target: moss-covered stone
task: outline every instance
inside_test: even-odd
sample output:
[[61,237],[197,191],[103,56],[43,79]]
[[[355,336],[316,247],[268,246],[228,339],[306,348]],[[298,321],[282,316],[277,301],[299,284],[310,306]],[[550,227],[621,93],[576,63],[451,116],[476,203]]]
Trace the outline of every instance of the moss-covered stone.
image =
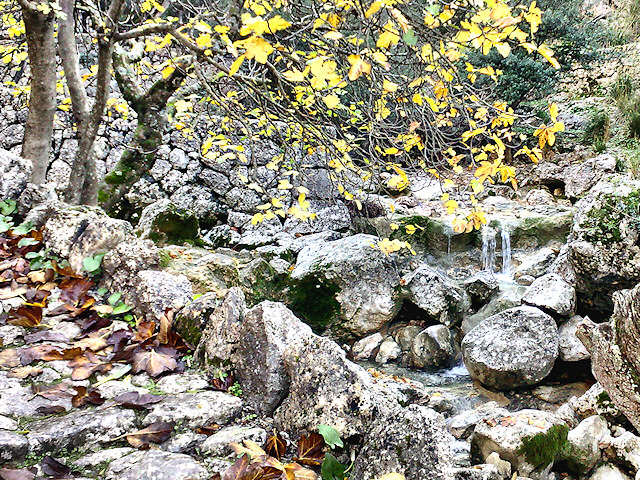
[[197,240],[199,233],[199,222],[197,217],[189,212],[179,211],[174,207],[159,214],[153,222],[149,234],[149,238],[156,242],[172,244],[179,244],[188,241],[193,241]]
[[522,439],[522,444],[518,450],[518,454],[523,455],[527,463],[535,467],[536,469],[541,470],[553,463],[557,456],[566,448],[569,429],[566,425],[553,425],[549,430],[535,435],[527,436]]
[[289,289],[288,302],[290,308],[295,314],[317,331],[323,331],[328,327],[335,323],[339,316],[340,310],[340,305],[336,299],[336,295],[340,292],[340,288],[333,283],[314,276],[310,276],[291,285]]
[[620,242],[622,239],[621,225],[626,224],[640,231],[640,190],[634,190],[626,195],[622,196],[615,195],[614,193],[602,193],[598,198],[599,207],[592,208],[587,214],[587,218],[582,226],[585,230],[584,238],[594,243],[601,243],[605,245]]

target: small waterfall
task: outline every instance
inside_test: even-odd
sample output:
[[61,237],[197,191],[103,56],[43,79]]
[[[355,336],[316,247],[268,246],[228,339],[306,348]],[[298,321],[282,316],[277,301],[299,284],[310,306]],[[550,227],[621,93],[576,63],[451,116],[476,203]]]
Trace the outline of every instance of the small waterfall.
[[482,260],[483,270],[492,273],[494,273],[496,252],[496,231],[489,227],[483,227],[482,232]]
[[510,232],[508,226],[504,225],[501,230],[502,250],[502,274],[510,278],[511,276],[511,245]]

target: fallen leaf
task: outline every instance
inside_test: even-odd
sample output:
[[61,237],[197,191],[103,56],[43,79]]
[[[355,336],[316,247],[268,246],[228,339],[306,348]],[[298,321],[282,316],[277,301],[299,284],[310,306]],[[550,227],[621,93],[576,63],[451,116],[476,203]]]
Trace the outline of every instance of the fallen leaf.
[[36,412],[42,415],[49,415],[62,413],[67,411],[67,410],[64,406],[60,405],[51,405],[49,406],[41,406],[36,409]]
[[50,342],[69,343],[69,338],[60,332],[56,332],[51,330],[45,330],[26,335],[24,336],[25,343],[29,344],[33,343],[46,341]]
[[77,307],[80,302],[85,303],[86,301],[86,296],[89,290],[94,286],[94,282],[85,278],[71,278],[62,281],[59,285],[59,289],[61,290],[60,301],[64,302],[73,307]]
[[132,447],[140,449],[147,449],[151,442],[160,444],[170,436],[174,429],[174,422],[155,422],[144,429],[134,432],[125,435],[126,440]]
[[142,394],[142,395],[135,391],[130,391],[112,398],[116,403],[127,408],[140,409],[151,408],[152,405],[161,401],[163,397],[159,395],[149,394]]
[[19,356],[19,350],[15,348],[8,348],[0,352],[0,367],[9,368],[17,367],[21,364]]
[[42,368],[38,367],[26,366],[15,368],[6,373],[8,378],[15,378],[22,379],[26,378],[30,376],[36,376],[42,373]]
[[56,346],[48,344],[42,344],[22,349],[19,354],[22,365],[28,365],[35,361],[45,360],[46,361],[52,361],[63,360],[62,352]]
[[325,455],[323,451],[325,444],[324,438],[319,434],[314,432],[308,435],[302,435],[298,442],[298,454],[295,460],[306,465],[321,465]]
[[20,296],[26,294],[28,288],[22,287],[13,290],[11,288],[5,289],[0,289],[0,300],[4,300]]
[[61,463],[53,458],[49,456],[45,456],[41,464],[42,470],[45,475],[53,477],[57,479],[66,479],[71,478],[71,468]]
[[277,433],[276,433],[267,439],[264,450],[267,454],[279,460],[283,457],[286,452],[287,444],[286,440],[281,436]]
[[72,405],[77,408],[78,408],[87,404],[101,405],[106,401],[102,397],[98,390],[90,388],[88,389],[83,386],[74,387],[76,394],[72,398]]
[[13,325],[21,326],[30,328],[38,325],[42,322],[43,311],[42,307],[30,306],[23,305],[9,312],[11,317],[9,323]]
[[57,400],[65,398],[71,397],[75,395],[75,391],[71,387],[69,383],[64,382],[56,385],[51,386],[47,385],[40,385],[32,384],[32,390],[34,394],[50,400]]
[[150,350],[138,352],[132,358],[133,366],[132,373],[136,374],[143,370],[153,377],[155,377],[163,373],[176,370],[178,366],[175,349],[166,346]]

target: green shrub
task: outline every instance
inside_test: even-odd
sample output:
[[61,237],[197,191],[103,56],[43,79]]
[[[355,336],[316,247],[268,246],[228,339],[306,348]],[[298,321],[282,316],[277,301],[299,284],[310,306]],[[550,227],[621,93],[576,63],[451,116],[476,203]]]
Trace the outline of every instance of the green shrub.
[[582,144],[591,145],[597,150],[603,151],[606,147],[606,142],[609,137],[610,129],[610,118],[607,112],[599,110],[592,114],[585,128],[582,138]]
[[635,83],[632,77],[625,72],[618,74],[614,82],[610,88],[610,97],[615,100],[618,107],[622,109],[633,95],[636,89]]

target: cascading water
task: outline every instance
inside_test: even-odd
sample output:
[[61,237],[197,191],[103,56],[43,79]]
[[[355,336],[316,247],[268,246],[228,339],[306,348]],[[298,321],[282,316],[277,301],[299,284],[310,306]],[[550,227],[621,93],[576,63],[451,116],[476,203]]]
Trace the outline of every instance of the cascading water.
[[[482,234],[482,270],[490,273],[496,273],[496,245],[497,231],[490,227],[483,227]],[[502,267],[499,273],[507,279],[511,279],[511,244],[510,231],[507,225],[500,225],[502,261]]]
[[507,277],[511,279],[511,245],[510,232],[508,226],[504,225],[501,230],[502,250],[502,274]]
[[483,270],[492,273],[494,272],[495,265],[496,247],[496,231],[489,227],[483,227],[482,232],[482,260]]

